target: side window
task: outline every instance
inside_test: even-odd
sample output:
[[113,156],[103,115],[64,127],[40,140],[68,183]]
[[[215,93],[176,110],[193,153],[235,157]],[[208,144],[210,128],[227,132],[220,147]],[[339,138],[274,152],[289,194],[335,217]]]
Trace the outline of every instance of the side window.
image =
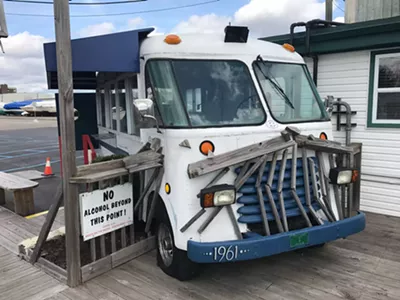
[[384,51],[371,53],[371,64],[370,79],[369,83],[370,87],[368,111],[368,127],[375,127],[396,128],[400,128],[400,52],[391,52]]
[[164,126],[163,121],[159,112],[159,107],[158,109],[157,103],[155,99],[155,94],[151,85],[150,80],[148,73],[148,72],[146,69],[145,76],[146,95],[146,98],[150,99],[153,101],[154,105],[154,111],[156,119],[158,120],[159,126]]
[[194,89],[190,89],[186,90],[185,95],[185,101],[188,114],[189,113],[194,113],[192,112],[201,113],[202,111],[202,89],[200,88],[196,88]]

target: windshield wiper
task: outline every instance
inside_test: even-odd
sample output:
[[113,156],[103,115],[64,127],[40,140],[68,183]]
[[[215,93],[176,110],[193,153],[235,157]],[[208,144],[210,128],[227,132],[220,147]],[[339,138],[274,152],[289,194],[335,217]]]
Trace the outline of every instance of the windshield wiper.
[[[285,101],[286,104],[289,105],[292,109],[296,109],[295,108],[293,104],[282,88],[280,87],[278,83],[277,83],[263,72],[262,68],[258,65],[260,64],[256,64],[262,74],[272,85],[278,93],[279,94],[280,94]],[[265,67],[265,63],[264,61],[260,55],[258,55],[256,61],[258,62],[262,62],[264,65]]]

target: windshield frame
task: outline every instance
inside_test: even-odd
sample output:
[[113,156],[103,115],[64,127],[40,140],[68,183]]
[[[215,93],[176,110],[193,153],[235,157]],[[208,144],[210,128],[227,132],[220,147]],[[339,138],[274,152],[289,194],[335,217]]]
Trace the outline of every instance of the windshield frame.
[[[251,70],[248,64],[244,61],[239,59],[221,58],[183,58],[159,57],[152,58],[146,59],[145,64],[145,76],[148,80],[148,84],[151,88],[153,92],[154,97],[153,101],[158,111],[163,125],[160,124],[160,127],[166,129],[199,129],[220,128],[249,127],[262,126],[267,123],[268,115],[264,107],[263,98],[257,88],[256,83],[250,70]],[[180,99],[178,101],[184,110],[188,125],[186,126],[176,126],[166,125],[165,121],[158,106],[158,101],[155,99],[154,88],[149,69],[149,63],[153,61],[166,61],[171,62],[175,61],[214,62],[237,62],[242,64],[251,82],[251,86],[256,93],[262,109],[263,117],[263,121],[257,123],[241,124],[225,124],[219,125],[215,124],[207,126],[196,126],[192,125],[183,97],[181,89],[176,77],[175,70],[172,65],[172,71],[175,84],[176,84]]]
[[[255,77],[260,89],[263,96],[264,101],[268,108],[270,115],[274,121],[280,124],[300,124],[305,123],[324,122],[328,122],[332,120],[327,113],[323,102],[317,90],[313,80],[309,71],[305,63],[297,63],[277,61],[267,60],[260,61],[254,60],[252,63],[252,68],[254,73],[254,77]],[[261,63],[262,65],[262,62],[267,63],[292,65],[301,66],[306,77],[313,95],[319,106],[321,110],[321,114],[322,114],[321,118],[316,119],[312,119],[292,121],[290,120],[286,122],[277,119],[274,114],[267,100],[266,96],[265,91],[262,87],[259,76],[257,74],[255,68],[257,68],[256,64]]]

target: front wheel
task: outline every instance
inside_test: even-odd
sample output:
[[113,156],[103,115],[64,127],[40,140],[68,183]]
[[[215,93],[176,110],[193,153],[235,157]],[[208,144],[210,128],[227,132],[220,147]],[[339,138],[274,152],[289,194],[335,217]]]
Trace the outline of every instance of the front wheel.
[[187,252],[179,249],[175,247],[172,229],[168,217],[164,212],[161,217],[157,222],[156,236],[157,250],[157,264],[166,274],[181,281],[185,281],[195,278],[199,273],[199,265],[191,261],[187,256]]

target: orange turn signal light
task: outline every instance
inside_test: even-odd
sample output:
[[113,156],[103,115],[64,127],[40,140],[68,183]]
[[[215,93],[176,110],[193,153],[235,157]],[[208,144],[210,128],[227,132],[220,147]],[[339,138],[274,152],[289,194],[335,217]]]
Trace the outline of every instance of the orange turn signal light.
[[352,181],[353,183],[357,181],[359,177],[359,171],[357,170],[353,170],[352,173]]
[[284,48],[287,50],[291,52],[295,52],[295,49],[293,45],[286,43],[284,43],[283,45],[283,49]]
[[203,202],[203,207],[205,208],[209,207],[213,207],[214,205],[214,193],[208,193],[204,195]]
[[181,39],[178,35],[170,34],[169,36],[168,34],[164,40],[165,43],[172,45],[176,45],[181,43]]
[[320,136],[318,137],[323,140],[328,140],[327,134],[325,132],[321,132]]
[[207,156],[209,152],[214,152],[215,148],[212,142],[208,141],[203,141],[200,145],[200,151],[202,154]]

